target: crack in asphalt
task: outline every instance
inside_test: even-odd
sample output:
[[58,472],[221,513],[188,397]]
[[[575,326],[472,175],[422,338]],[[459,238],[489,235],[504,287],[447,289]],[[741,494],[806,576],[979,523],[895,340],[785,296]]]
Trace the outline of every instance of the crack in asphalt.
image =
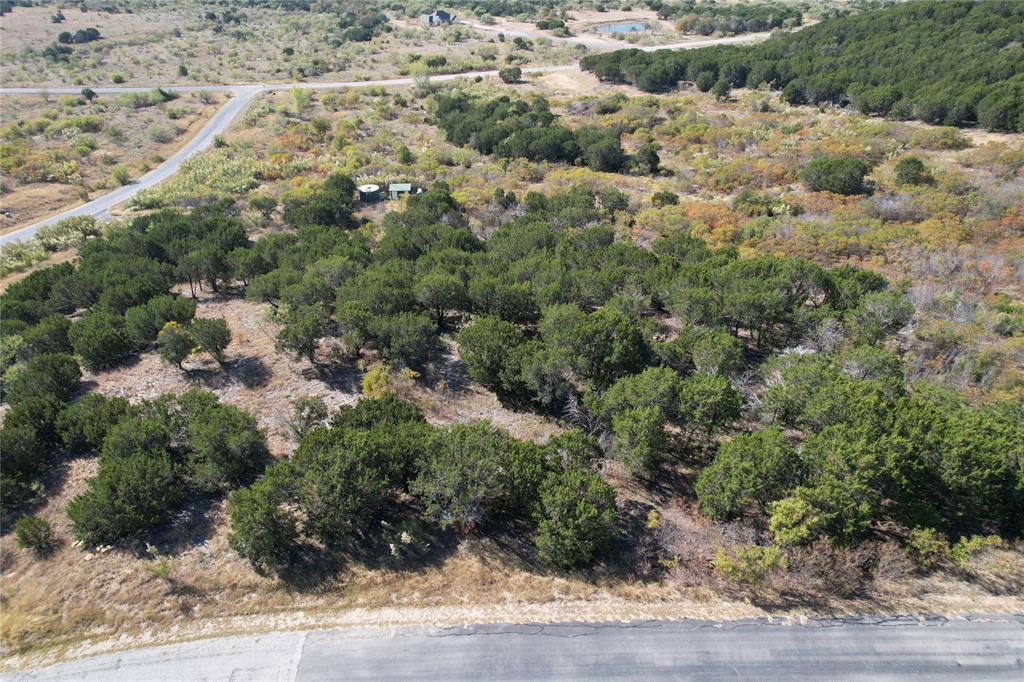
[[[608,629],[635,630],[642,629],[659,630],[667,626],[682,633],[713,629],[733,631],[745,628],[788,627],[818,630],[851,627],[917,627],[940,628],[948,625],[955,620],[977,623],[996,623],[1024,625],[1024,614],[1010,614],[1004,617],[969,615],[952,618],[942,615],[891,614],[887,615],[868,615],[823,617],[800,619],[760,618],[731,621],[645,620],[625,622],[605,622],[593,623],[579,622],[465,625],[435,628],[425,634],[432,638],[517,635],[534,637],[538,636],[568,639],[591,636]],[[414,633],[404,633],[397,636],[410,636]]]
[[[230,637],[112,653],[34,670],[25,670],[1,678],[13,680],[55,679],[80,681],[214,679],[285,680],[333,680],[343,677],[381,679],[385,670],[404,680],[425,677],[438,680],[561,679],[618,678],[626,670],[664,680],[704,673],[714,676],[833,679],[871,675],[940,677],[955,680],[977,677],[996,677],[1019,680],[1024,664],[1024,614],[919,615],[898,613],[805,617],[746,618],[734,621],[639,619],[633,621],[481,624],[444,627],[408,626],[268,633],[253,637]],[[427,640],[471,638],[445,645]],[[930,628],[932,632],[913,632],[911,628]],[[547,643],[529,638],[550,637]],[[903,629],[885,634],[887,628]]]

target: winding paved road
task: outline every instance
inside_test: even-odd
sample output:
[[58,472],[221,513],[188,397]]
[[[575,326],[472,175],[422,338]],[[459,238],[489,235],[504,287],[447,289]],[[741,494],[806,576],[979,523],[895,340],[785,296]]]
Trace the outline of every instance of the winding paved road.
[[775,624],[760,620],[715,623],[703,621],[649,621],[628,623],[492,625],[445,628],[326,630],[221,638],[110,654],[6,676],[12,682],[43,680],[117,682],[205,680],[290,681],[387,679],[392,680],[563,680],[808,679],[821,680],[926,678],[935,680],[1024,679],[1024,615],[949,620],[937,617],[921,620],[907,617],[812,620],[800,625]]
[[[394,78],[361,81],[311,82],[276,84],[259,84],[174,86],[164,89],[177,92],[208,91],[230,93],[230,98],[192,139],[163,163],[128,185],[119,188],[103,196],[30,225],[0,235],[0,245],[31,238],[41,228],[72,216],[87,215],[109,220],[111,209],[125,202],[141,191],[154,186],[176,173],[187,158],[210,147],[216,136],[223,134],[258,95],[262,92],[287,90],[294,87],[322,90],[384,86],[408,86],[414,84],[414,78]],[[646,51],[696,48],[714,45],[761,41],[769,37],[771,33],[757,33],[725,38],[695,40],[681,43],[639,48]],[[29,88],[18,87],[2,87],[0,95],[27,94],[78,94],[81,87]],[[498,74],[497,70],[431,76],[430,80],[436,82],[448,81],[461,78],[494,77]],[[524,73],[544,73],[579,69],[577,64],[523,67]],[[92,88],[98,95],[150,91],[153,87],[97,87]],[[537,35],[523,33],[533,38]]]

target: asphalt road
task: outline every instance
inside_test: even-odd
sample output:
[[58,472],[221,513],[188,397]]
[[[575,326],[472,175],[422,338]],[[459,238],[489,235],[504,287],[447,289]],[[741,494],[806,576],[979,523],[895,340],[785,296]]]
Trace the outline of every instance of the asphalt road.
[[[41,228],[72,216],[88,215],[102,219],[110,219],[109,211],[133,197],[140,191],[155,186],[178,171],[183,161],[193,155],[210,147],[216,136],[224,133],[260,92],[287,90],[294,87],[322,90],[381,86],[408,86],[416,82],[411,77],[357,81],[219,85],[173,86],[164,88],[173,92],[204,91],[231,93],[231,97],[201,130],[180,150],[154,169],[131,183],[103,196],[30,225],[0,235],[0,245],[29,239]],[[648,51],[668,49],[687,49],[716,45],[758,41],[768,38],[770,33],[757,33],[716,39],[702,39],[681,43],[639,48]],[[78,94],[82,87],[27,88],[21,87],[0,88],[0,95],[23,94]],[[497,77],[497,70],[489,70],[433,76],[430,80],[436,82],[448,81],[462,78]],[[153,90],[153,86],[111,87],[97,86],[92,88],[99,95]],[[578,64],[524,67],[524,73],[542,73],[575,70]]]
[[939,617],[922,620],[907,617],[813,620],[801,625],[782,625],[759,620],[716,623],[701,621],[652,621],[622,624],[482,625],[468,627],[338,630],[291,632],[207,640],[117,653],[6,676],[4,680],[121,681],[199,680],[300,681],[373,679],[466,681],[554,680],[805,679],[823,680],[923,678],[957,680],[1024,679],[1024,615],[947,620]]
[[[231,97],[193,138],[177,152],[157,167],[131,183],[93,200],[0,236],[0,245],[29,239],[41,228],[72,216],[87,215],[102,219],[110,219],[109,210],[129,200],[142,190],[153,187],[177,172],[187,158],[210,147],[216,136],[223,134],[249,105],[256,96],[263,92],[288,90],[295,86],[302,88],[320,90],[382,86],[408,86],[416,82],[411,77],[360,81],[324,82],[181,87],[165,88],[171,91],[190,91],[201,90],[230,93]],[[43,91],[56,94],[80,92],[80,88],[0,88],[0,96],[8,94],[37,94]],[[433,76],[431,81],[447,81],[459,78],[488,77],[497,76],[497,70]],[[576,65],[525,67],[524,72],[537,73],[576,69]],[[128,88],[92,88],[99,94],[148,91],[154,88],[132,87]]]
[[98,198],[35,223],[0,236],[0,245],[29,238],[41,228],[72,216],[87,215],[108,220],[110,209],[128,200],[140,191],[155,186],[177,172],[184,161],[191,156],[210,147],[216,136],[224,132],[261,89],[255,86],[242,86],[230,89],[234,94],[214,115],[201,130],[178,151],[154,169],[132,182]]

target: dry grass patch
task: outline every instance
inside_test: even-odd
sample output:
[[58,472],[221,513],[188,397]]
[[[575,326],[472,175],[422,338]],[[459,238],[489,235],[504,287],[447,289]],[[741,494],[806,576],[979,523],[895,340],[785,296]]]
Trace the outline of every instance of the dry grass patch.
[[108,192],[119,185],[115,176],[122,167],[129,181],[162,163],[197,133],[222,104],[224,95],[205,93],[201,98],[192,94],[183,94],[173,99],[138,107],[124,96],[102,95],[90,102],[79,96],[20,95],[4,97],[4,105],[0,110],[0,140],[4,157],[0,179],[0,232],[7,232],[67,209]]

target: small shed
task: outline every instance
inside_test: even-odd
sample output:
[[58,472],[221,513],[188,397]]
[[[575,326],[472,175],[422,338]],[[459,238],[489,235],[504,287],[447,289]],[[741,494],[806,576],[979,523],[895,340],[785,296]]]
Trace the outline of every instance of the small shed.
[[375,184],[362,184],[357,189],[360,202],[368,203],[377,202],[380,198],[380,187]]
[[426,191],[423,187],[410,183],[392,183],[388,185],[388,194],[390,199],[397,199],[404,195],[414,194],[417,195],[422,194]]
[[423,16],[424,22],[429,26],[440,26],[452,24],[456,21],[456,17],[443,10],[436,10],[435,12]]
[[399,198],[403,195],[411,194],[413,190],[412,183],[391,183],[388,187],[388,191],[390,199],[394,200]]

